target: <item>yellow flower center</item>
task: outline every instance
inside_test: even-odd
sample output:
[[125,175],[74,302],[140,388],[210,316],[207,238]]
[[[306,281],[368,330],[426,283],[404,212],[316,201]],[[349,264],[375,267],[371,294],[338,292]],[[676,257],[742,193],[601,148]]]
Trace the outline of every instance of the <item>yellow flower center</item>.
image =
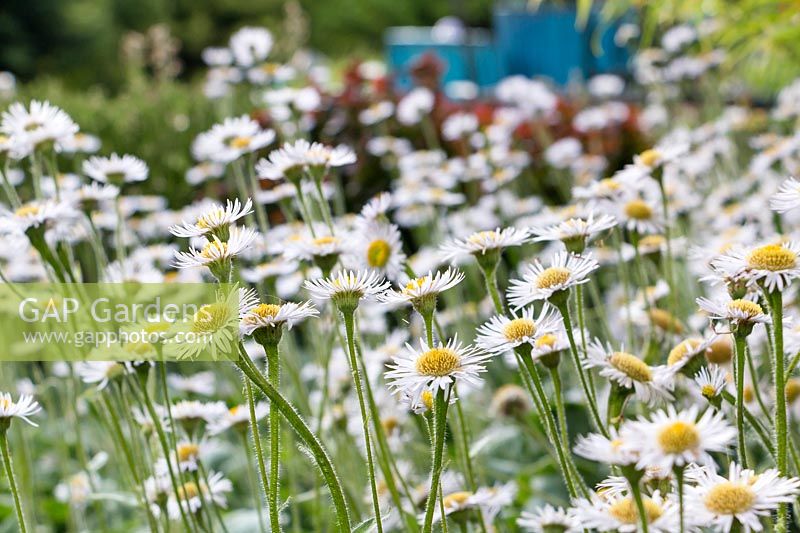
[[510,341],[514,341],[518,342],[533,336],[536,330],[536,326],[534,321],[528,318],[516,318],[508,323],[504,328],[503,331],[504,336]]
[[536,340],[535,345],[538,348],[548,347],[552,347],[557,343],[557,338],[555,335],[547,333],[542,335]]
[[466,491],[457,492],[445,495],[442,501],[443,505],[446,509],[460,506],[464,504],[473,493]]
[[713,513],[719,515],[733,515],[745,512],[750,509],[756,498],[755,494],[752,489],[745,484],[726,481],[711,488],[705,498],[704,503],[707,509]]
[[0,398],[0,408],[5,409],[9,409],[12,405],[12,401],[8,398]]
[[428,411],[431,411],[433,407],[433,395],[431,391],[427,390],[422,392],[421,398],[422,402]]
[[371,242],[367,249],[366,256],[367,254],[367,261],[370,266],[374,268],[383,268],[387,263],[391,254],[391,247],[387,241],[379,239]]
[[700,339],[691,338],[680,343],[669,352],[668,359],[668,365],[672,366],[681,362],[686,357],[688,353],[695,351],[702,342]]
[[696,448],[700,442],[700,436],[695,424],[689,422],[679,421],[675,421],[660,430],[657,438],[660,446],[665,453],[674,454],[679,454],[691,449]]
[[27,204],[20,207],[15,211],[15,215],[22,218],[39,215],[40,210],[39,206],[32,204]]
[[613,367],[632,379],[639,382],[648,382],[652,381],[653,377],[651,368],[647,364],[637,357],[631,354],[623,352],[615,352],[609,357],[609,362]]
[[185,462],[192,459],[197,457],[199,454],[199,446],[194,443],[182,443],[177,446],[177,455],[179,462]]
[[661,235],[649,235],[640,239],[639,244],[640,248],[646,248],[644,249],[653,248],[660,248],[666,242],[664,237]]
[[794,402],[800,395],[800,378],[792,378],[787,381],[785,386],[785,390],[787,401],[790,403]]
[[755,269],[772,271],[772,272],[790,269],[796,267],[797,258],[796,254],[780,245],[776,244],[770,244],[755,249],[747,255],[747,261],[749,266]]
[[639,157],[640,162],[646,166],[650,167],[654,167],[660,160],[662,156],[658,150],[652,149],[648,149],[641,153]]
[[248,136],[237,136],[229,141],[229,147],[237,149],[242,149],[246,148],[250,145],[252,138]]
[[702,386],[701,390],[701,394],[706,398],[714,398],[716,395],[716,390],[713,385],[707,384]]
[[319,246],[323,246],[331,244],[335,244],[338,240],[336,237],[330,236],[325,236],[323,237],[317,238],[313,240],[313,244]]
[[763,310],[761,306],[754,302],[742,299],[736,299],[727,303],[728,310],[737,310],[743,312],[747,316],[752,318],[763,314]]
[[254,308],[253,307],[252,313],[262,318],[273,318],[277,315],[281,308],[281,305],[271,304],[260,304]]
[[457,353],[453,350],[449,348],[433,348],[422,354],[416,361],[416,369],[419,374],[427,376],[438,377],[447,376],[459,367],[460,359]]
[[230,408],[229,409],[229,413],[231,416],[235,416],[241,408],[241,406],[237,405]]
[[197,333],[214,333],[223,327],[230,319],[230,311],[227,305],[223,303],[215,303],[201,306],[193,318],[192,330]]
[[571,271],[562,267],[551,267],[544,270],[538,277],[536,283],[538,289],[546,289],[566,283],[570,279]]
[[665,310],[657,308],[652,308],[649,313],[649,316],[653,324],[662,330],[678,334],[683,332],[683,327],[679,320],[676,318],[669,312]]
[[200,493],[199,488],[195,483],[190,481],[190,482],[185,483],[180,487],[178,489],[178,497],[182,500],[189,500],[193,498],[198,497]]
[[416,289],[421,288],[428,278],[428,276],[424,276],[409,281],[404,288],[404,292],[410,292]]
[[491,239],[492,239],[495,234],[495,231],[482,231],[473,234],[467,239],[469,243],[476,244],[482,244]]
[[[634,525],[639,522],[639,516],[637,508],[632,498],[622,498],[611,505],[608,510],[609,514],[621,523]],[[644,498],[644,502],[645,513],[647,517],[647,522],[651,523],[658,519],[663,513],[663,509],[655,502],[649,498]]]
[[753,401],[755,397],[755,392],[752,386],[750,385],[745,385],[743,392],[743,398],[745,402],[745,403],[749,403]]
[[629,218],[637,220],[647,220],[652,219],[653,211],[649,204],[642,200],[637,199],[629,202],[625,205],[624,210],[625,213]]
[[207,243],[202,250],[200,254],[203,257],[207,259],[212,259],[226,256],[228,251],[228,244],[225,242],[215,240]]
[[732,357],[732,344],[729,338],[724,337],[720,337],[709,346],[706,354],[706,358],[709,363],[722,364],[729,362]]
[[203,229],[212,229],[216,227],[216,224],[212,222],[213,219],[222,217],[224,210],[220,208],[216,208],[213,212],[205,214],[199,217],[196,223],[196,226]]
[[613,191],[619,190],[621,186],[619,182],[611,178],[605,178],[599,181],[599,185],[603,188],[608,190]]
[[385,433],[391,435],[399,426],[399,421],[396,417],[392,416],[388,416],[381,420],[381,424],[384,429]]

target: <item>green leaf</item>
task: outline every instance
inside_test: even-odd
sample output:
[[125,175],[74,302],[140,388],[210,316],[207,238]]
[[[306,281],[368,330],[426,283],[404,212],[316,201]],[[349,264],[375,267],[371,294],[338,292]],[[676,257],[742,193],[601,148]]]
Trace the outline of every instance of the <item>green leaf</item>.
[[376,518],[372,517],[365,520],[357,525],[352,529],[351,533],[366,533],[375,523],[375,519]]

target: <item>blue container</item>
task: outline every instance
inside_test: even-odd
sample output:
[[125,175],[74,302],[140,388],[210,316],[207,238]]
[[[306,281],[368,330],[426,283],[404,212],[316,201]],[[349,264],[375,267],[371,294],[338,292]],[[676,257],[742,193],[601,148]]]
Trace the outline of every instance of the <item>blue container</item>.
[[395,76],[397,86],[404,90],[413,86],[409,70],[419,58],[426,53],[434,53],[445,66],[442,79],[443,84],[453,81],[469,80],[483,88],[493,85],[505,75],[502,68],[503,63],[498,55],[496,47],[488,32],[477,30],[469,30],[469,37],[466,43],[456,43],[438,42],[431,36],[431,28],[417,27],[394,27],[387,30],[385,39],[387,62]]
[[[534,11],[516,8],[497,8],[494,12],[494,26],[497,50],[505,62],[504,67],[507,74],[520,74],[528,76],[547,76],[558,84],[565,85],[575,73],[585,78],[595,74],[612,72],[622,74],[626,72],[628,52],[614,43],[614,35],[620,23],[605,24],[597,12],[592,12],[584,29],[577,29],[575,25],[576,11],[574,7],[563,7],[544,5]],[[594,53],[593,40],[600,45],[600,55]]]

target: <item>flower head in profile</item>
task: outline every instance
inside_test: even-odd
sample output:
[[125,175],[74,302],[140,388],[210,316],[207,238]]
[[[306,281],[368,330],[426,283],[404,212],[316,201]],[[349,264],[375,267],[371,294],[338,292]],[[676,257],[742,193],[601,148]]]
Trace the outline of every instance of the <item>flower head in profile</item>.
[[533,348],[537,340],[544,335],[555,335],[561,327],[561,318],[551,306],[546,305],[536,318],[532,307],[525,307],[520,314],[510,318],[504,315],[497,315],[493,317],[478,329],[478,336],[475,344],[487,352],[498,354],[506,352],[524,344],[529,345]]
[[379,273],[372,271],[357,271],[343,270],[329,277],[305,281],[304,285],[311,295],[321,300],[332,300],[340,310],[349,311],[353,310],[357,307],[360,300],[380,294],[390,286]]
[[797,257],[800,252],[800,243],[792,241],[778,243],[765,245],[747,250],[737,247],[730,250],[725,254],[716,258],[712,262],[712,268],[725,273],[726,277],[745,280],[748,286],[761,285],[767,292],[782,291],[790,285],[794,279],[800,277],[800,262]]
[[611,465],[617,465],[622,466],[636,464],[639,457],[637,453],[628,446],[625,446],[625,441],[616,428],[610,427],[608,437],[598,433],[594,433],[579,437],[573,449],[575,454],[593,461]]
[[[574,503],[573,514],[582,529],[605,532],[637,533],[640,523],[639,512],[632,496],[616,491],[607,491],[593,494],[590,499],[579,499]],[[649,531],[656,533],[673,533],[678,530],[679,518],[677,502],[670,496],[664,497],[657,491],[652,494],[643,498],[643,502]]]
[[174,265],[178,268],[189,268],[203,266],[208,266],[217,278],[219,273],[229,267],[232,259],[250,246],[255,240],[257,235],[256,231],[250,228],[237,226],[231,229],[227,240],[224,241],[214,235],[211,240],[207,240],[202,249],[197,249],[192,246],[188,252],[177,251]]
[[758,303],[748,298],[733,299],[729,297],[713,300],[700,297],[696,301],[700,309],[708,314],[710,320],[727,322],[733,332],[749,334],[755,324],[771,324],[771,318]]
[[229,117],[220,124],[216,124],[209,130],[198,135],[192,146],[192,152],[197,160],[226,164],[234,161],[245,155],[260,149],[272,143],[275,138],[275,131],[267,129],[262,129],[258,122],[246,115],[238,117]]
[[94,156],[84,161],[82,169],[85,174],[96,181],[103,183],[108,183],[119,187],[125,183],[140,182],[147,179],[149,171],[148,166],[140,159],[131,155],[127,155],[120,156],[114,153],[110,156],[106,157]]
[[229,42],[229,48],[235,62],[239,67],[250,67],[266,59],[273,46],[274,40],[271,32],[265,28],[247,26],[240,29],[231,36]]
[[19,396],[18,401],[14,402],[10,393],[0,393],[0,431],[5,431],[13,418],[18,418],[35,427],[38,425],[28,418],[40,412],[42,408],[32,396],[23,394]]
[[600,375],[626,389],[632,389],[638,399],[651,405],[663,400],[672,400],[671,390],[674,384],[674,371],[665,366],[651,366],[635,355],[622,351],[615,351],[608,345],[604,346],[596,340],[589,345],[584,363],[585,368],[598,368]]
[[714,402],[726,388],[729,382],[728,378],[728,374],[723,368],[716,364],[711,364],[700,369],[695,376],[694,380],[702,396],[708,400]]
[[[247,432],[250,426],[251,419],[250,412],[248,405],[235,405],[208,424],[208,433],[211,435],[217,435],[231,429],[241,432]],[[269,405],[265,402],[257,402],[254,407],[256,421],[259,421],[266,417],[269,412]]]
[[167,504],[167,511],[170,519],[178,521],[181,517],[181,506],[185,513],[195,514],[200,511],[203,506],[211,505],[223,508],[227,507],[227,499],[226,494],[233,490],[233,485],[231,481],[224,477],[222,473],[210,471],[204,479],[200,479],[199,484],[193,481],[187,481],[176,490],[177,497],[173,494],[169,496]]
[[770,199],[770,209],[779,213],[785,213],[794,209],[800,206],[800,182],[792,176],[783,182],[780,187],[778,192],[772,195]]
[[730,532],[736,523],[740,524],[744,531],[763,531],[763,526],[761,521],[782,503],[791,503],[800,491],[800,479],[782,477],[776,469],[769,469],[760,473],[742,467],[732,462],[727,477],[717,474],[713,468],[707,466],[688,469],[687,478],[690,482],[687,486],[685,500],[687,504],[686,515],[693,517],[697,523],[711,526],[717,531]]
[[533,511],[523,511],[517,521],[517,525],[521,528],[532,533],[548,533],[552,532],[567,533],[580,533],[582,530],[578,521],[572,514],[561,507],[554,507],[548,504]]
[[76,123],[61,109],[45,101],[32,100],[28,107],[18,102],[14,103],[2,115],[0,119],[0,133],[9,138],[12,156],[19,159],[29,156],[35,149],[50,146],[57,150],[61,150],[61,144],[68,142],[79,129]]
[[378,297],[380,301],[390,304],[406,304],[411,303],[414,309],[426,311],[435,309],[436,299],[440,293],[457,285],[464,279],[464,273],[449,267],[446,271],[438,271],[434,275],[431,271],[426,275],[409,280],[402,288],[389,290]]
[[420,338],[420,348],[416,349],[407,343],[406,351],[394,357],[385,376],[391,389],[396,393],[402,393],[410,399],[412,408],[423,402],[423,393],[427,391],[435,395],[440,390],[449,391],[451,386],[457,382],[475,386],[481,383],[479,375],[486,371],[484,363],[494,356],[472,346],[464,346],[455,336],[445,344],[441,342],[437,345],[430,346]]
[[296,324],[309,317],[318,316],[318,312],[310,301],[299,304],[291,302],[287,302],[279,304],[267,303],[261,303],[253,307],[242,316],[240,327],[241,332],[245,335],[254,335],[257,341],[264,343],[260,341],[275,341],[275,345],[280,340],[281,332],[284,324],[289,330]]
[[528,268],[524,275],[522,280],[513,280],[507,294],[509,302],[518,309],[538,300],[549,300],[555,293],[562,293],[577,285],[587,283],[589,280],[587,276],[599,267],[598,262],[589,256],[580,256],[563,251],[556,254],[550,262],[550,267],[545,267],[537,258]]
[[490,231],[482,231],[474,233],[465,239],[456,239],[441,246],[445,261],[453,261],[463,257],[474,256],[480,260],[481,256],[501,251],[505,248],[522,245],[530,239],[529,231],[512,227],[502,229],[498,228]]
[[209,235],[215,236],[224,241],[228,240],[230,226],[238,220],[252,213],[252,200],[248,198],[243,206],[237,197],[233,202],[227,200],[225,206],[214,204],[197,217],[194,223],[184,221],[179,225],[172,226],[169,230],[174,236],[188,238]]
[[618,223],[613,216],[603,214],[596,218],[592,210],[586,218],[571,218],[553,225],[542,227],[535,227],[530,230],[535,237],[534,242],[551,241],[561,241],[569,252],[581,253],[592,240],[605,231],[614,227]]
[[698,418],[698,407],[694,405],[683,411],[678,411],[671,404],[667,409],[656,412],[649,418],[643,418],[625,423],[621,430],[625,445],[638,454],[639,458],[637,465],[641,469],[656,468],[662,471],[670,471],[675,466],[681,467],[692,463],[700,465],[714,465],[710,452],[725,452],[736,437],[736,430],[726,422],[724,413],[709,408]]

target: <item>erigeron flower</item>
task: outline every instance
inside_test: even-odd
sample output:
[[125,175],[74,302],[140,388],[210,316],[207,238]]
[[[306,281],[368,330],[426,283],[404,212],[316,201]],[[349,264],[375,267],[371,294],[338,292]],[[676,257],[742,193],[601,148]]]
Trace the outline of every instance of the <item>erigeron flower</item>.
[[749,286],[760,284],[767,292],[782,291],[790,285],[792,281],[800,276],[800,262],[797,257],[800,252],[800,243],[793,241],[769,244],[747,250],[736,247],[712,261],[712,267],[721,270],[729,277],[745,279]]
[[365,109],[359,112],[358,119],[361,124],[368,126],[376,124],[389,118],[393,115],[395,107],[393,103],[389,101],[384,100],[373,103]]
[[587,356],[583,363],[586,368],[598,368],[600,375],[607,378],[614,383],[626,389],[632,389],[638,399],[651,405],[663,400],[671,400],[674,376],[674,371],[665,366],[650,366],[641,359],[632,354],[622,351],[614,351],[610,345],[603,346],[597,339],[588,345]]
[[189,268],[201,266],[208,266],[213,272],[226,265],[233,258],[250,246],[255,241],[257,234],[255,230],[247,227],[232,227],[226,242],[213,235],[213,240],[208,240],[201,250],[191,247],[188,252],[177,251],[174,266],[178,268]]
[[[622,533],[634,533],[639,530],[640,518],[635,502],[630,495],[614,495],[602,493],[592,495],[591,499],[580,499],[574,502],[573,515],[578,522],[580,528],[604,532],[611,531]],[[663,497],[658,490],[651,495],[642,497],[649,531],[655,533],[673,533],[678,530],[679,520],[678,507],[677,503],[672,496]]]
[[329,168],[348,165],[356,162],[356,156],[352,149],[346,146],[342,145],[335,147],[330,147],[318,142],[311,143],[304,139],[300,139],[292,143],[285,143],[282,149],[286,151],[292,160],[298,161],[308,169],[312,171],[323,171]]
[[258,122],[246,115],[238,117],[229,117],[219,124],[215,124],[210,130],[199,134],[192,144],[192,153],[197,160],[204,161],[210,161],[225,164],[235,161],[244,155],[258,150],[272,143],[275,138],[275,131],[267,129],[262,129]]
[[694,380],[698,387],[700,394],[708,400],[712,400],[718,397],[726,388],[729,382],[729,373],[717,364],[710,364],[705,367],[701,368],[699,372],[695,376]]
[[260,328],[280,328],[285,325],[289,330],[298,323],[310,317],[318,316],[319,312],[315,309],[310,301],[300,303],[286,302],[281,304],[263,303],[257,305],[253,307],[242,317],[240,328],[243,334],[250,335]]
[[4,392],[0,394],[0,432],[7,430],[12,418],[18,418],[35,427],[39,426],[28,418],[40,412],[42,408],[32,396],[23,394],[19,396],[18,400],[14,402],[10,393]]
[[396,109],[397,120],[402,124],[408,126],[419,123],[433,109],[435,101],[435,96],[429,89],[422,87],[417,87],[405,95],[399,102]]
[[568,251],[580,253],[585,249],[586,245],[603,232],[616,226],[617,222],[613,216],[603,214],[596,218],[592,210],[585,218],[571,218],[553,225],[542,227],[534,227],[530,229],[531,234],[535,236],[534,242],[551,241],[560,241],[564,243]]
[[537,300],[548,300],[556,293],[560,293],[580,284],[586,284],[589,280],[587,276],[599,267],[598,262],[589,256],[580,256],[563,251],[557,253],[550,262],[550,267],[545,267],[537,258],[527,269],[522,280],[511,280],[511,286],[507,293],[509,303],[518,309]]
[[347,249],[348,240],[336,235],[322,235],[318,236],[308,235],[303,235],[298,238],[291,238],[286,244],[284,257],[289,260],[303,260],[312,262],[321,268],[325,272],[331,271],[338,261],[340,257]]
[[449,391],[452,385],[457,382],[478,387],[482,381],[478,375],[486,371],[484,363],[494,356],[472,346],[463,346],[456,335],[445,344],[441,342],[431,347],[420,338],[420,350],[414,349],[410,344],[406,344],[406,351],[394,357],[385,376],[388,384],[394,393],[402,393],[410,399],[412,408],[422,404],[424,391],[430,392],[434,397],[439,390]]
[[167,374],[167,381],[169,386],[178,391],[185,392],[207,396],[214,395],[216,379],[215,374],[211,371],[201,371],[190,375],[176,374]]
[[770,209],[779,213],[785,213],[800,206],[800,181],[792,177],[788,177],[781,185],[777,193],[773,194],[770,198]]
[[[251,414],[248,405],[240,404],[230,408],[218,418],[208,424],[208,433],[211,435],[217,435],[231,429],[239,431],[246,432],[251,424]],[[259,402],[255,404],[255,414],[256,422],[265,418],[269,412],[269,405],[265,402]]]
[[106,157],[94,156],[83,162],[82,169],[87,176],[101,183],[109,183],[116,186],[120,186],[126,183],[140,182],[147,179],[149,170],[146,164],[140,159],[131,155],[127,155],[120,156],[114,153],[110,156]]
[[114,361],[80,361],[75,364],[75,373],[85,384],[96,384],[98,390],[102,390],[107,386],[109,382],[129,371],[129,369],[122,363]]
[[749,333],[753,326],[758,323],[771,324],[771,317],[765,313],[762,307],[757,303],[749,299],[732,299],[729,297],[713,300],[700,297],[696,301],[700,309],[708,314],[710,320],[717,321],[725,321],[729,322],[734,331],[741,331],[745,333]]
[[478,335],[476,341],[476,345],[485,351],[496,354],[502,354],[523,344],[527,344],[533,347],[539,338],[545,335],[554,335],[561,327],[561,317],[551,306],[546,305],[535,319],[533,307],[525,307],[519,315],[514,315],[510,318],[503,315],[495,315],[488,321],[478,328]]
[[330,277],[304,281],[304,286],[312,296],[321,300],[332,300],[338,308],[347,310],[356,308],[360,300],[380,294],[389,287],[389,283],[385,281],[381,275],[373,271],[357,271],[343,270]]
[[181,400],[172,405],[170,409],[171,414],[174,421],[182,426],[185,431],[190,435],[194,434],[196,430],[205,425],[214,423],[220,419],[228,410],[224,402],[219,401],[209,402],[205,402],[194,400]]
[[0,231],[4,230],[23,233],[33,228],[39,228],[46,230],[58,227],[67,227],[81,215],[68,201],[44,200],[35,200],[22,205],[11,212],[5,213],[0,220]]
[[[486,524],[491,524],[496,516],[505,506],[510,505],[516,492],[516,486],[513,482],[493,487],[480,487],[475,492],[467,491],[457,491],[444,494],[442,501],[445,516],[456,522],[464,522],[477,517],[477,513],[473,515],[473,511],[480,511]],[[437,506],[434,510],[433,521],[437,524],[442,518],[442,508]]]
[[736,429],[727,423],[724,413],[708,408],[698,419],[698,408],[695,404],[683,411],[677,411],[671,404],[667,409],[658,411],[649,418],[643,418],[625,423],[620,431],[627,446],[639,455],[638,468],[657,468],[663,471],[669,471],[676,467],[683,467],[691,463],[702,465],[714,465],[710,452],[726,452],[736,437]]
[[12,104],[2,115],[0,122],[0,132],[10,139],[12,156],[19,159],[30,155],[35,149],[51,145],[57,150],[61,150],[61,143],[70,139],[79,129],[76,123],[62,110],[46,101],[32,100],[28,107],[18,102]]
[[253,212],[252,207],[252,201],[249,197],[243,206],[237,197],[233,202],[227,200],[225,206],[214,204],[197,217],[194,223],[182,221],[180,225],[174,225],[169,228],[170,233],[178,237],[188,238],[209,235],[218,237],[225,242],[229,238],[229,227],[238,220]]
[[438,271],[434,275],[431,271],[426,275],[410,280],[400,290],[392,289],[379,296],[379,301],[389,304],[404,304],[411,303],[415,309],[426,308],[436,304],[436,299],[440,293],[455,286],[464,280],[464,273],[449,267],[446,271]]
[[229,48],[235,62],[239,67],[249,67],[266,59],[273,45],[274,41],[273,37],[270,31],[265,28],[245,26],[230,36]]
[[198,470],[198,463],[200,459],[200,454],[204,451],[205,445],[204,441],[197,442],[192,440],[181,440],[175,444],[175,449],[172,454],[174,459],[172,464],[177,464],[180,472],[194,472]]
[[203,161],[189,168],[185,174],[185,179],[188,184],[196,186],[206,182],[211,179],[224,177],[225,171],[225,165],[219,163],[207,161]]
[[543,507],[538,508],[532,512],[523,511],[517,521],[517,525],[524,530],[534,533],[580,533],[582,529],[578,520],[574,517],[572,513],[565,510],[561,507],[554,507],[548,504]]
[[676,370],[682,370],[684,373],[689,372],[690,377],[693,373],[692,370],[702,363],[702,357],[697,357],[706,352],[707,348],[710,343],[710,340],[695,337],[691,337],[683,340],[673,347],[668,354],[667,361],[667,365]]
[[622,466],[635,464],[639,460],[639,455],[629,447],[625,445],[625,441],[616,428],[609,427],[609,437],[596,433],[592,433],[578,438],[573,448],[575,454],[593,461],[605,464]]
[[478,117],[472,113],[457,112],[448,116],[443,122],[441,128],[443,138],[448,141],[454,141],[466,138],[477,130],[479,126]]
[[482,231],[474,233],[465,239],[456,239],[443,245],[441,249],[444,254],[444,260],[451,261],[472,255],[479,259],[483,256],[496,251],[500,252],[505,248],[522,245],[530,239],[528,230],[509,227],[502,229],[498,228],[492,231]]
[[637,196],[636,197],[625,199],[616,204],[616,217],[629,231],[633,231],[641,235],[661,233],[664,225],[661,216],[660,208],[657,204],[654,199]]
[[772,511],[782,503],[791,503],[800,491],[800,479],[781,477],[777,469],[769,469],[760,473],[745,469],[735,463],[731,463],[727,477],[718,474],[710,467],[693,468],[688,471],[687,478],[690,482],[685,489],[686,515],[691,516],[696,523],[711,526],[715,531],[727,533],[731,531],[735,522],[742,525],[742,530],[746,532],[763,530],[762,519],[769,517]]
[[386,276],[389,280],[394,281],[399,278],[406,260],[406,256],[403,252],[400,232],[395,225],[372,220],[360,223],[357,235],[356,256],[358,268],[373,270]]
[[227,499],[225,495],[233,490],[233,483],[221,473],[210,471],[205,478],[200,480],[199,485],[193,481],[187,481],[177,489],[177,499],[174,493],[170,495],[167,504],[168,517],[172,520],[179,520],[181,516],[180,506],[187,512],[193,514],[198,512],[205,505],[213,505],[223,508],[227,507]]
[[673,143],[654,147],[634,156],[634,164],[650,170],[658,169],[669,163],[674,161],[688,153],[690,147],[688,143]]
[[297,185],[302,177],[305,166],[304,162],[297,154],[292,151],[288,150],[288,143],[282,147],[272,151],[268,154],[267,158],[263,158],[258,161],[255,168],[257,176],[261,179],[265,179],[275,181],[285,179]]
[[493,395],[491,407],[491,412],[496,415],[518,419],[531,411],[532,407],[530,397],[527,391],[518,385],[512,384],[504,384],[497,389]]

